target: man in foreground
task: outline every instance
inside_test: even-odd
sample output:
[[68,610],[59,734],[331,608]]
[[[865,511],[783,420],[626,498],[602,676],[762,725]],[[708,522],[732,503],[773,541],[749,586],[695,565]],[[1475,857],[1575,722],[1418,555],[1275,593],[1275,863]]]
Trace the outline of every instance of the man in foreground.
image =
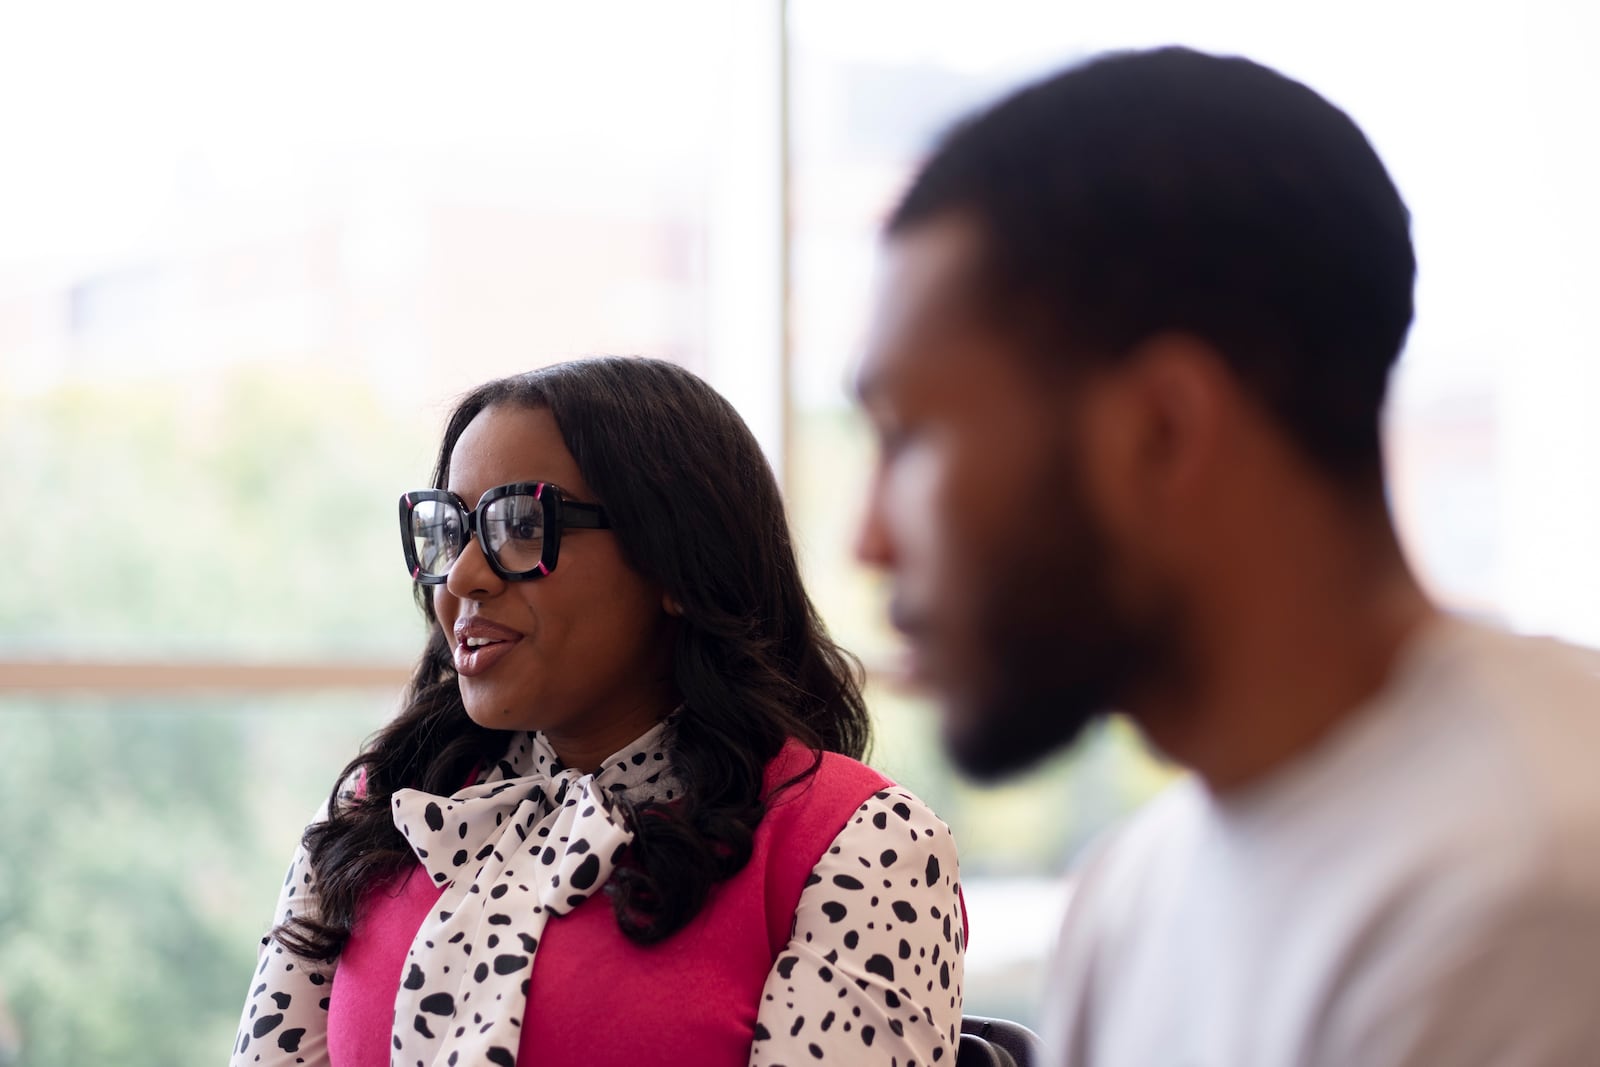
[[1600,1063],[1600,684],[1571,650],[1447,617],[1432,604],[1407,566],[1387,508],[1379,425],[1388,379],[1411,322],[1415,267],[1406,208],[1376,154],[1351,119],[1305,87],[1251,62],[1169,49],[1107,56],[1024,89],[954,128],[916,177],[887,224],[885,280],[858,386],[881,446],[859,554],[894,578],[893,619],[912,645],[914,673],[941,696],[945,741],[957,764],[978,777],[1003,776],[1071,742],[1087,722],[1115,707],[1166,755],[1192,772],[1090,855],[1080,871],[1043,1011],[1054,1063],[1101,1067]]

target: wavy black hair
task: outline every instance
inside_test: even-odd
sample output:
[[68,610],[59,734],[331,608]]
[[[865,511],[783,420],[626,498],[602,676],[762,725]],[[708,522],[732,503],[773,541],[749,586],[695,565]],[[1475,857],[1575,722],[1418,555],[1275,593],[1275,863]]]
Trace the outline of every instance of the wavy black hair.
[[[486,408],[507,406],[550,411],[585,480],[604,505],[627,561],[683,607],[673,649],[674,680],[683,705],[672,733],[670,758],[685,793],[675,804],[625,808],[636,837],[607,886],[621,931],[638,943],[660,942],[696,916],[714,885],[738,872],[750,858],[754,830],[764,815],[764,770],[788,738],[796,738],[818,753],[803,779],[815,771],[824,750],[861,758],[871,739],[858,662],[832,642],[803,587],[779,488],[754,437],[730,403],[688,370],[657,360],[608,357],[571,362],[487,383],[463,397],[448,421],[433,473],[432,485],[444,489],[454,445],[470,422]],[[319,914],[292,916],[272,935],[303,959],[331,961],[343,951],[364,893],[410,869],[416,860],[392,820],[391,796],[402,787],[448,795],[505,752],[507,734],[474,724],[465,711],[449,645],[425,588],[416,597],[429,625],[426,644],[398,714],[343,771],[329,799],[329,817],[308,827],[303,839],[318,881]],[[359,773],[366,779],[359,797],[342,785]]]

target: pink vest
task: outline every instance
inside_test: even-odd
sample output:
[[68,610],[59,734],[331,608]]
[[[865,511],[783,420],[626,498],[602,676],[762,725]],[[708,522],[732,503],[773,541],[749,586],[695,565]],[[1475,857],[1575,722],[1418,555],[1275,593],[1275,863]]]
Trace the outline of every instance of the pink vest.
[[[845,757],[827,753],[815,777],[781,794],[756,829],[751,860],[737,875],[714,888],[704,908],[688,926],[664,943],[640,947],[620,933],[607,895],[598,891],[568,916],[552,920],[542,937],[532,973],[518,1063],[532,1067],[626,1067],[664,1060],[715,1067],[747,1065],[762,992],[770,969],[788,941],[793,917],[808,875],[860,803],[892,783],[881,774]],[[441,891],[425,878],[407,876],[396,890],[371,895],[337,964],[330,996],[328,1048],[333,1067],[388,1067],[394,1000],[414,935]],[[765,778],[768,791],[809,765],[813,753],[791,740],[768,766]]]

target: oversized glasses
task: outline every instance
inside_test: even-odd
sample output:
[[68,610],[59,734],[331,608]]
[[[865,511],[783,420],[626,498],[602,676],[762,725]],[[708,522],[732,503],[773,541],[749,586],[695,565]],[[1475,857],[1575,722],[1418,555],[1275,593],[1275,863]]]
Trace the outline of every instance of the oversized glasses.
[[533,580],[546,576],[556,568],[563,528],[610,528],[603,507],[567,500],[557,485],[541,482],[506,484],[484,492],[475,510],[468,510],[457,495],[443,490],[419,490],[406,493],[399,501],[399,517],[406,565],[414,580],[425,585],[442,584],[471,537],[475,535],[492,570],[505,581]]

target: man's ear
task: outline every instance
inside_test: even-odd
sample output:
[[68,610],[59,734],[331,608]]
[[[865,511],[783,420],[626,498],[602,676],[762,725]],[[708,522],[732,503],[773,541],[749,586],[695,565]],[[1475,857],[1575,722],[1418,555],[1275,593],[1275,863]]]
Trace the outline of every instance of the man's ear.
[[1237,385],[1220,355],[1209,345],[1184,333],[1160,334],[1141,344],[1130,356],[1128,370],[1142,413],[1139,459],[1149,484],[1174,504],[1185,507],[1213,473],[1222,445],[1226,421],[1236,413]]
[[1125,537],[1180,523],[1204,497],[1220,453],[1222,426],[1232,408],[1233,379],[1215,351],[1197,339],[1177,333],[1152,336],[1098,375],[1082,393],[1079,451],[1090,500],[1110,528]]

